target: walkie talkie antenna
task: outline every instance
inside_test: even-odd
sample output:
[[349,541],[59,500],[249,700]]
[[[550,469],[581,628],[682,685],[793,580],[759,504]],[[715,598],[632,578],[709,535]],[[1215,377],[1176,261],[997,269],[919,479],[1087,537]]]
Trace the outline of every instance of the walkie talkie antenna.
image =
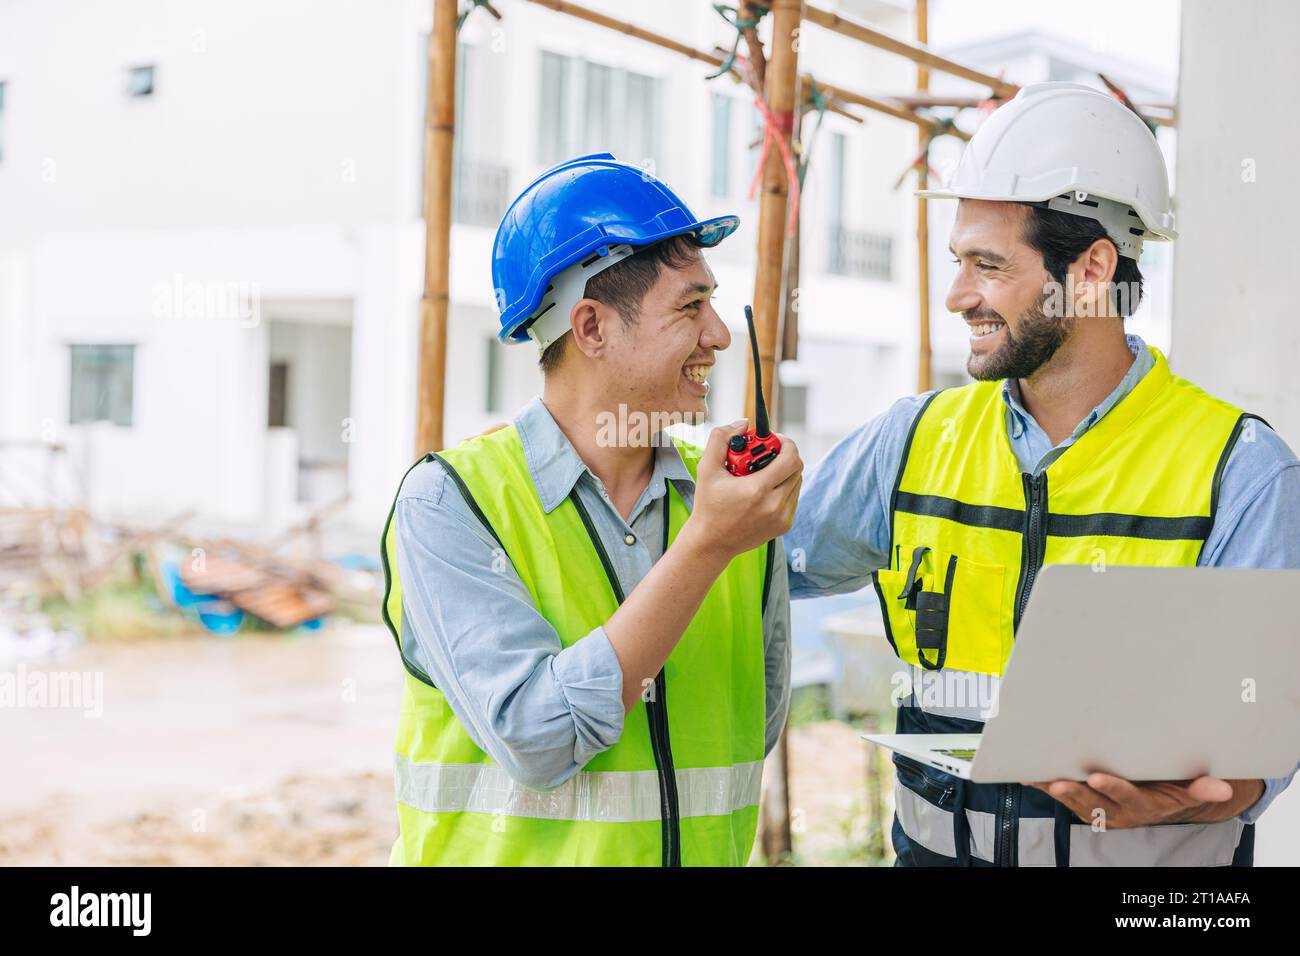
[[757,437],[766,438],[770,433],[768,417],[762,386],[761,368],[758,344],[751,306],[745,305],[745,312],[750,340],[754,369],[755,397],[755,432]]

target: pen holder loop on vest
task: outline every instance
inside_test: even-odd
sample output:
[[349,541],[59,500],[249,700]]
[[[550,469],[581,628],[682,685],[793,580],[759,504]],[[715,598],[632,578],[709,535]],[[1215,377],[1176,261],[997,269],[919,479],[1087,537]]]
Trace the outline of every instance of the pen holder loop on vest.
[[[905,587],[899,598],[907,609],[916,611],[915,628],[915,639],[918,660],[924,668],[932,670],[942,669],[946,658],[949,614],[957,559],[957,555],[951,555],[948,561],[943,591],[928,591],[923,589],[923,581],[917,574],[921,562],[930,548],[923,546],[914,549]],[[931,650],[938,653],[934,662],[927,660],[924,650]]]
[[923,580],[917,576],[921,561],[930,549],[924,546],[919,546],[914,549],[910,566],[906,576],[904,590],[898,595],[898,599],[903,601],[906,609],[916,611],[916,595],[923,589]]

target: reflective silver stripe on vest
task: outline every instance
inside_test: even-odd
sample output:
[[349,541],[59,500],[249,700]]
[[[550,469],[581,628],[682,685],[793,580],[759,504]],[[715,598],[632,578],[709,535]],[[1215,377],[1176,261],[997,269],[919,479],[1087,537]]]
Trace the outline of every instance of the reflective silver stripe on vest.
[[[398,753],[396,760],[397,801],[429,813],[469,812],[554,820],[623,823],[661,820],[661,804],[657,771],[603,772],[579,772],[552,791],[536,791],[515,781],[500,766],[489,764],[455,764],[414,763]],[[675,769],[680,817],[723,816],[759,803],[763,761],[755,761],[729,767],[679,768]]]
[[[1071,825],[1070,866],[1230,866],[1245,825],[1236,818],[1215,824],[1186,824],[1094,831],[1088,824]],[[895,805],[900,825],[908,839],[937,854],[956,857],[952,812],[935,806],[901,784],[895,784]],[[1020,817],[1018,823],[1018,866],[1056,866],[1053,818]],[[971,858],[992,862],[994,858],[995,814],[966,809],[972,839]]]
[[[1245,825],[1236,818],[1213,824],[1181,824],[1095,831],[1087,824],[1071,825],[1069,862],[1071,867],[1108,866],[1163,866],[1186,867],[1227,866],[1231,864]],[[1019,866],[1055,866],[1053,819],[1021,817],[1019,821]]]
[[[908,839],[934,853],[950,857],[956,857],[952,812],[935,806],[913,791],[896,782],[895,791],[895,810],[900,824]],[[971,858],[989,862],[994,862],[995,814],[967,809],[966,814],[972,839]]]
[[924,712],[935,715],[984,722],[996,716],[1001,679],[994,675],[947,668],[936,671],[910,665],[907,675],[913,696],[903,698],[902,706],[917,706]]

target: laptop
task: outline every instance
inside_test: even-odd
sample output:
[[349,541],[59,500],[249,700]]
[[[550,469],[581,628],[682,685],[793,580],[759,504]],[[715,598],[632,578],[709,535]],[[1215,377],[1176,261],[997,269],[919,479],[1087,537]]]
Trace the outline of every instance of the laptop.
[[865,739],[955,776],[982,784],[1081,779],[1098,770],[1135,781],[1184,780],[1206,775],[1227,779],[1285,777],[1300,761],[1300,570],[1112,567],[1099,572],[1086,565],[1049,565],[1040,572],[982,734],[867,734]]

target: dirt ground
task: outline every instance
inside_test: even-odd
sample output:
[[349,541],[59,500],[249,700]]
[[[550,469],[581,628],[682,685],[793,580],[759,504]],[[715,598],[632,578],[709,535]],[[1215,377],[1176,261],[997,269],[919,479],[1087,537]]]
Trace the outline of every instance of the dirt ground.
[[[401,680],[390,638],[382,628],[346,625],[316,634],[284,637],[206,638],[145,644],[82,646],[60,659],[26,663],[27,669],[102,675],[102,716],[93,716],[74,708],[0,708],[0,758],[12,773],[0,793],[0,865],[384,865],[396,829],[391,772],[392,744]],[[791,806],[797,861],[808,865],[867,863],[866,746],[847,725],[825,721],[794,729],[791,738]]]

